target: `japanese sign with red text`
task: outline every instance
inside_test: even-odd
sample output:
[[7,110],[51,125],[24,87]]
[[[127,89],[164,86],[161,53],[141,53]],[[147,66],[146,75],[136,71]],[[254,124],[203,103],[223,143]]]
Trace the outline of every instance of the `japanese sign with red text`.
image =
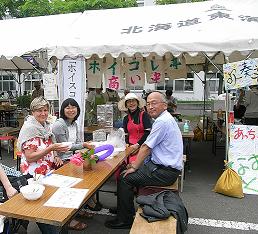
[[236,171],[242,179],[243,183],[243,192],[247,194],[258,194],[258,126],[244,125],[231,125],[230,130],[230,137],[229,152],[228,156],[229,162],[230,167]]

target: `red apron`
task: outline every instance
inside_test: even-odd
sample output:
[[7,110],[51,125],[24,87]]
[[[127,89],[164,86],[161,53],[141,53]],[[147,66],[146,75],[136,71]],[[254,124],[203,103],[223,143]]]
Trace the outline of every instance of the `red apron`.
[[[137,143],[141,138],[144,134],[144,128],[142,119],[143,117],[143,111],[141,111],[139,115],[139,124],[135,124],[132,119],[130,115],[128,115],[128,119],[127,128],[129,136],[129,144],[132,145]],[[137,154],[133,155],[132,154],[129,158],[129,163],[130,163],[136,160]],[[120,168],[118,168],[115,173],[115,177],[117,181],[121,172]]]
[[[142,119],[143,117],[143,111],[141,111],[139,115],[139,124],[135,124],[132,119],[130,115],[128,115],[128,121],[127,128],[129,136],[129,144],[132,145],[136,144],[142,137],[144,134],[144,128]],[[137,154],[130,156],[129,161],[130,163],[136,160],[136,158]]]

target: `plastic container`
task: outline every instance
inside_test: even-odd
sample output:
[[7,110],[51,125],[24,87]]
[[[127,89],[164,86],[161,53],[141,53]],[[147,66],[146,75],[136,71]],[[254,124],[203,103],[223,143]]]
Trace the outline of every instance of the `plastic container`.
[[183,126],[183,132],[189,132],[189,127],[190,129],[188,122],[189,121],[185,121],[184,125]]

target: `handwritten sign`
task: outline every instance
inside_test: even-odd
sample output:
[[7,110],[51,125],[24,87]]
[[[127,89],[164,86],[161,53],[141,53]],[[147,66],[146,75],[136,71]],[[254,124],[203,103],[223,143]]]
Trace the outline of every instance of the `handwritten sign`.
[[225,88],[226,90],[237,89],[239,88],[258,84],[258,59],[251,59],[249,60],[244,60],[237,62],[225,64],[223,66],[224,78],[225,84]]
[[258,194],[258,126],[240,125],[231,125],[230,132],[229,157],[228,155],[229,160],[229,164],[231,168],[235,170],[241,177],[243,182],[243,192],[247,194]]

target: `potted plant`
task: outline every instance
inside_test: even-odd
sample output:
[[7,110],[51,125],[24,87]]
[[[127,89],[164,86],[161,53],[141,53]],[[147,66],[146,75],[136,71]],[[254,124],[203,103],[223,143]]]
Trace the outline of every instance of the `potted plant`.
[[94,155],[94,149],[89,149],[91,150],[87,150],[84,152],[79,152],[75,154],[70,158],[70,162],[78,166],[83,165],[84,170],[92,170],[92,165],[95,165],[97,162],[99,158],[97,155]]

